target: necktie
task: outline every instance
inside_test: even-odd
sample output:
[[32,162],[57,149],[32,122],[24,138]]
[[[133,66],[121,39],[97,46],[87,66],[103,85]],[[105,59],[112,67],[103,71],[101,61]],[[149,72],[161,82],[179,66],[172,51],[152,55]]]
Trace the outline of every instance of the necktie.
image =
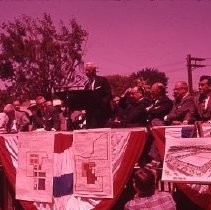
[[93,80],[89,80],[87,86],[89,90],[92,90],[93,89],[92,85],[93,87]]

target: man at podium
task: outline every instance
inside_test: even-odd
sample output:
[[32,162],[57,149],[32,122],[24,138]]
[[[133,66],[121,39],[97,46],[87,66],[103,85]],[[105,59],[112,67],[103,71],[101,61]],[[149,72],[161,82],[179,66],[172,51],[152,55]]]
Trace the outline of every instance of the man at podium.
[[99,76],[95,73],[97,68],[95,64],[90,62],[89,62],[85,64],[85,73],[88,79],[85,83],[84,85],[84,89],[87,90],[92,90],[94,91],[101,102],[99,106],[91,108],[92,109],[87,110],[86,114],[86,118],[87,128],[99,128],[104,127],[111,115],[111,99],[112,101],[111,89],[108,81],[105,77]]

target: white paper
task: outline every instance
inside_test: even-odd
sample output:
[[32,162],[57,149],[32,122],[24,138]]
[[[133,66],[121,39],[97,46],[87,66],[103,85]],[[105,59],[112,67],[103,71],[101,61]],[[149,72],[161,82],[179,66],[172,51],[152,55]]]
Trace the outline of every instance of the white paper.
[[54,133],[50,132],[31,132],[29,133],[21,133],[17,136],[19,140],[18,145],[19,150],[18,155],[18,164],[16,178],[16,199],[32,201],[47,202],[52,202],[53,178],[53,159]]
[[112,168],[111,145],[111,129],[91,129],[89,130],[81,130],[73,132],[73,144],[75,164],[74,185],[73,189],[74,195],[88,197],[109,198],[113,198],[113,183]]
[[211,138],[171,138],[173,139],[167,138],[166,141],[164,164],[163,167],[162,180],[165,180],[175,182],[190,182],[211,183]]

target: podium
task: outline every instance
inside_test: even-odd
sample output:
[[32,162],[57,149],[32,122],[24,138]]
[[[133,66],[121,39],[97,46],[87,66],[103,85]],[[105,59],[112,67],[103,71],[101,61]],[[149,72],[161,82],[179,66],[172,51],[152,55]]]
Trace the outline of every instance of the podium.
[[103,122],[104,123],[105,107],[102,101],[102,100],[96,92],[92,90],[63,90],[65,91],[60,91],[55,93],[55,95],[61,99],[64,103],[65,106],[69,113],[68,115],[70,116],[70,113],[75,110],[86,110],[86,122],[87,128],[93,128],[102,127]]
[[88,110],[97,108],[102,106],[102,102],[100,97],[97,95],[95,91],[91,90],[66,90],[58,92],[56,94],[57,98],[58,97],[63,101],[65,106],[69,108],[71,110]]

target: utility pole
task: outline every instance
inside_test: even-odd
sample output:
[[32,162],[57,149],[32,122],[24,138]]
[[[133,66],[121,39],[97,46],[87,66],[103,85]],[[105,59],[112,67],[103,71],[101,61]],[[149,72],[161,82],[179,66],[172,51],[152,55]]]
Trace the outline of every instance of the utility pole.
[[207,59],[201,58],[191,57],[191,56],[189,53],[187,56],[187,65],[188,81],[189,91],[192,96],[193,92],[193,88],[192,75],[192,70],[195,68],[206,67],[206,65],[202,65],[197,63],[198,62],[206,60]]

